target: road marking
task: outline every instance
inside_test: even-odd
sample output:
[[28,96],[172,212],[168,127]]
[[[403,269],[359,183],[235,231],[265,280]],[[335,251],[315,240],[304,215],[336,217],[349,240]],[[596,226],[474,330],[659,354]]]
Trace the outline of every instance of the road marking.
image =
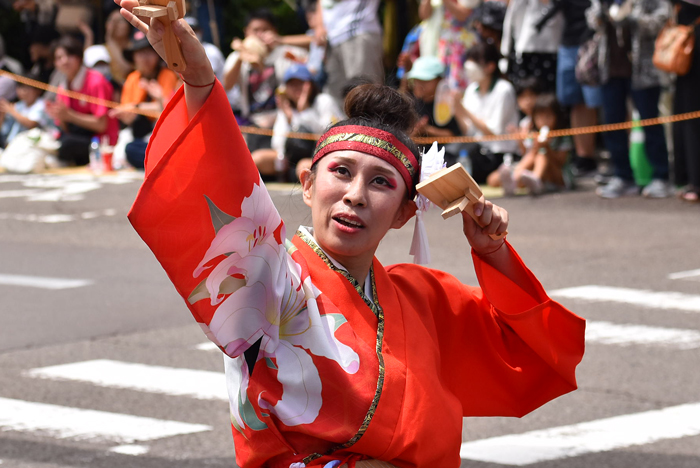
[[212,342],[208,341],[197,345],[194,347],[198,350],[203,351],[220,351],[220,348]]
[[0,398],[0,429],[24,432],[42,432],[59,439],[71,438],[81,440],[105,440],[120,443],[130,443],[157,439],[179,435],[209,431],[213,430],[211,426],[164,420],[128,415],[17,400]]
[[70,222],[80,219],[93,219],[102,216],[106,216],[108,217],[116,215],[117,211],[114,209],[105,209],[100,212],[96,211],[83,212],[77,215],[63,214],[51,214],[47,215],[33,214],[24,214],[0,213],[0,220],[4,219],[8,219],[20,221],[47,223],[51,224],[55,223]]
[[695,269],[697,270],[692,270],[674,273],[668,275],[668,279],[674,280],[679,279],[687,279],[700,280],[700,269]]
[[591,301],[606,301],[632,304],[646,308],[675,309],[690,312],[700,312],[700,295],[693,295],[676,292],[658,292],[647,290],[591,285],[556,290],[549,292],[551,296],[561,297]]
[[463,443],[460,452],[461,458],[486,462],[519,466],[577,456],[589,453],[607,451],[626,447],[643,445],[663,440],[700,435],[700,403],[682,405],[658,410],[609,418],[572,425]]
[[122,445],[114,447],[108,450],[111,452],[128,455],[137,456],[146,454],[151,449],[147,446],[130,444],[128,445]]
[[66,380],[87,382],[98,386],[133,390],[166,395],[192,397],[205,400],[221,400],[228,401],[228,395],[225,376],[223,372],[216,372],[155,366],[109,360],[93,360],[28,370],[27,376],[57,380]]
[[586,343],[594,343],[625,346],[634,345],[655,345],[668,348],[687,349],[693,349],[700,348],[700,332],[694,330],[654,327],[639,325],[624,325],[601,321],[586,321]]
[[0,198],[14,198],[27,197],[35,195],[42,192],[39,190],[35,190],[30,189],[26,190],[10,190],[0,191]]
[[94,283],[92,282],[94,281],[82,279],[69,279],[45,277],[17,275],[0,274],[0,285],[5,285],[22,286],[56,290],[83,287]]

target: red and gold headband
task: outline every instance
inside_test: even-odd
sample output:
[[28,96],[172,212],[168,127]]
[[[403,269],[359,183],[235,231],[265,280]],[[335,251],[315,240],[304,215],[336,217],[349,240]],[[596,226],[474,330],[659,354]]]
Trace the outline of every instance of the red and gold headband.
[[369,154],[386,161],[398,170],[407,186],[411,197],[415,194],[415,186],[412,179],[420,169],[418,161],[413,153],[391,133],[371,127],[356,125],[334,127],[321,136],[317,144],[313,158],[313,164],[329,153],[336,151],[351,150]]

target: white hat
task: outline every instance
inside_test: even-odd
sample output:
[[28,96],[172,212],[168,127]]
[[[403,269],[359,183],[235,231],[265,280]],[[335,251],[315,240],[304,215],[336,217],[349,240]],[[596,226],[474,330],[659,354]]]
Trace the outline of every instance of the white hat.
[[83,60],[84,65],[91,68],[95,66],[100,61],[104,62],[108,64],[111,62],[111,58],[107,49],[104,45],[99,44],[97,45],[93,45],[89,47],[84,51]]

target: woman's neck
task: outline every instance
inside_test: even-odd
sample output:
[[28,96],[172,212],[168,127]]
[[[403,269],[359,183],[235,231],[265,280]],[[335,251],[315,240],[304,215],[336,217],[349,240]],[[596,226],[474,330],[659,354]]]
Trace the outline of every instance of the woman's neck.
[[479,82],[479,93],[483,95],[487,94],[490,90],[493,82],[496,78],[494,76],[485,77],[485,78]]

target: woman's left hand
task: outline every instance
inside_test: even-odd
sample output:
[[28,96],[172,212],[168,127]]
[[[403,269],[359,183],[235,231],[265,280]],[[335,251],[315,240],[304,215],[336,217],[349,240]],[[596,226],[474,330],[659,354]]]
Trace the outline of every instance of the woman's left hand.
[[478,220],[478,224],[466,211],[462,211],[463,225],[463,231],[469,243],[476,253],[480,255],[487,255],[496,251],[503,245],[506,239],[501,239],[495,240],[490,237],[491,234],[499,234],[507,231],[509,218],[508,213],[505,209],[492,203],[484,199],[483,194],[478,201],[473,205],[473,210]]

